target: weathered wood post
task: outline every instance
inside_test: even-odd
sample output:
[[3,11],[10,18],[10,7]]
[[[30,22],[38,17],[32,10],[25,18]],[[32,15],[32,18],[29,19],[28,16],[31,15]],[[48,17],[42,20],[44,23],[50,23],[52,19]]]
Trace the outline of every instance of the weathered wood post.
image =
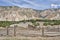
[[16,25],[14,25],[14,36],[16,36]]
[[9,27],[7,25],[7,35],[9,35]]
[[58,33],[59,31],[59,24],[58,26]]
[[44,37],[44,27],[42,27],[42,37]]

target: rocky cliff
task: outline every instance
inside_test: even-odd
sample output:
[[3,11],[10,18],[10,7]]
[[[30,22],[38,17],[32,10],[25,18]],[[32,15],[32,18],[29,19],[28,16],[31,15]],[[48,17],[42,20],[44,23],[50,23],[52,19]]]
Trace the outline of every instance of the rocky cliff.
[[40,10],[36,10],[29,8],[21,8],[14,6],[0,6],[0,21],[18,21],[22,20],[35,19],[52,19],[50,20],[56,19],[57,20],[58,19],[59,21],[60,17],[60,9],[52,9]]

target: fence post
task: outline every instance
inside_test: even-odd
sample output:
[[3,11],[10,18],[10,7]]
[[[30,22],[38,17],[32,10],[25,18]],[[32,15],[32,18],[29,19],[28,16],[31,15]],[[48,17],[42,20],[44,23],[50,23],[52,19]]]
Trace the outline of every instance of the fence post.
[[59,24],[58,26],[58,33],[59,31]]
[[42,27],[42,37],[44,37],[44,27]]
[[17,25],[14,25],[14,36],[16,36],[16,29]]
[[9,27],[7,25],[7,35],[9,35]]

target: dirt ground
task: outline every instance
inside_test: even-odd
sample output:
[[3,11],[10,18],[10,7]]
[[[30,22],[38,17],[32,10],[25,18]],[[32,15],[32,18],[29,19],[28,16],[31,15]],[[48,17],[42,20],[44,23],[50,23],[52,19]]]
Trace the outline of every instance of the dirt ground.
[[[16,36],[14,36],[14,28],[12,27],[10,27],[8,31],[9,31],[9,34],[7,36],[7,29],[6,28],[2,29],[0,29],[0,40],[60,40],[60,36],[60,32],[54,32],[51,30],[55,30],[54,31],[58,29],[56,27],[55,29],[53,28],[50,29],[50,27],[48,31],[50,30],[51,32],[47,32],[49,33],[45,32],[44,34],[45,36],[43,37],[42,38],[41,34],[42,36],[41,29],[40,30],[34,29],[36,30],[32,30],[29,28],[25,28],[17,27],[16,30]],[[59,36],[51,36],[53,35],[57,35],[58,33]],[[46,35],[50,35],[48,36],[47,37]],[[1,35],[2,35],[2,36],[1,37]]]
[[60,37],[0,37],[0,40],[60,40]]

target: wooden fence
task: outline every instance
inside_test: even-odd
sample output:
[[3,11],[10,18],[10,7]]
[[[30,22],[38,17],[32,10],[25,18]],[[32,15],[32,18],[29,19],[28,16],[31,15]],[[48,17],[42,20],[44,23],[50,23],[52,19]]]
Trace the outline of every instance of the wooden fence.
[[37,29],[24,28],[15,26],[13,27],[0,28],[0,37],[5,36],[5,37],[8,36],[35,36],[33,37],[38,36],[55,36],[60,35],[60,27],[44,27]]

